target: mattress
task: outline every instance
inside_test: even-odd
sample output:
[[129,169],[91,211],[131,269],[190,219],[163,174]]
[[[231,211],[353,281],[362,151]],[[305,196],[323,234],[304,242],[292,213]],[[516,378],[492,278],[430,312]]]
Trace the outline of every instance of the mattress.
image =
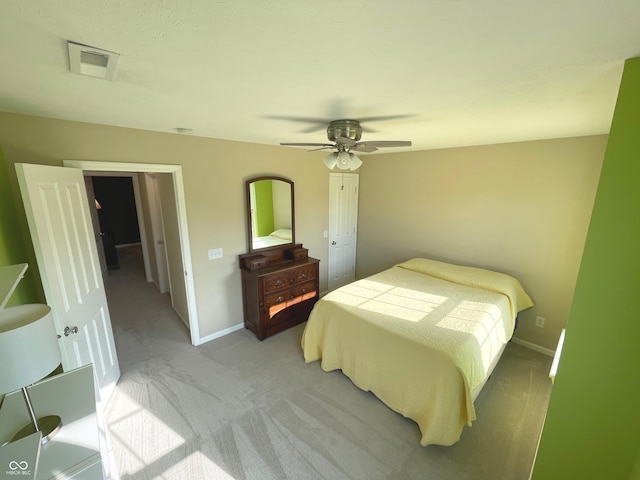
[[341,370],[362,390],[370,391],[393,410],[417,422],[421,432],[421,445],[451,445],[458,441],[465,425],[471,425],[476,418],[473,400],[484,384],[513,333],[517,312],[532,305],[531,300],[515,278],[493,271],[449,264],[426,259],[412,259],[379,273],[337,289],[321,299],[311,313],[302,337],[302,348],[306,362],[320,361],[324,371]]

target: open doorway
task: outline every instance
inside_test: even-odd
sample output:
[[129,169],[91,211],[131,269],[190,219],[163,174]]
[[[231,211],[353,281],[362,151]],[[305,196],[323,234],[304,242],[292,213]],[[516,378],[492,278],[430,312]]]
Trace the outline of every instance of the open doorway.
[[147,203],[144,197],[145,192],[140,190],[138,174],[113,172],[97,172],[90,176],[85,174],[85,183],[92,213],[92,218],[97,236],[98,250],[102,246],[104,260],[101,264],[104,278],[108,277],[108,271],[120,268],[116,249],[132,246],[140,246],[146,281],[154,281],[150,265],[150,257],[148,251],[148,238],[143,205]]
[[[192,345],[201,344],[195,306],[195,299],[184,198],[181,167],[176,165],[143,164],[65,160],[63,166],[83,169],[84,176],[96,176],[106,173],[118,176],[133,174],[152,179],[158,194],[156,207],[162,210],[162,227],[164,235],[162,249],[166,249],[167,276],[173,309],[189,328]],[[147,248],[145,263],[151,269],[149,257],[155,253],[150,253],[152,249]],[[145,236],[151,235],[150,228],[140,228]],[[143,242],[141,238],[141,243],[149,244],[148,239]]]
[[[158,177],[166,174],[144,173],[94,172],[90,175],[85,175],[85,180],[99,253],[104,281],[120,267],[120,257],[126,248],[131,253],[126,258],[135,259],[137,264],[141,265],[147,282],[154,284],[160,293],[168,293],[172,295],[168,272],[167,257],[163,218]],[[183,322],[189,327],[188,323],[183,317]]]

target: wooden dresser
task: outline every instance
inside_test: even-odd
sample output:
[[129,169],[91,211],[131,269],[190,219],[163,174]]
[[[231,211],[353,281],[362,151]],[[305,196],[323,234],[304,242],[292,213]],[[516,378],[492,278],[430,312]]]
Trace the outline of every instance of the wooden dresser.
[[250,330],[261,340],[307,320],[310,312],[319,297],[319,260],[307,256],[307,252],[300,243],[283,247],[276,247],[256,253],[249,253],[240,256],[245,327]]

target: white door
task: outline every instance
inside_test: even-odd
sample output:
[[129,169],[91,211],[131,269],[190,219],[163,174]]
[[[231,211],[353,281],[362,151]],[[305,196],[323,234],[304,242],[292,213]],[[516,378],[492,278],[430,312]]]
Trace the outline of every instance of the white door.
[[330,291],[347,284],[355,280],[356,243],[357,239],[358,193],[359,175],[350,173],[330,173],[329,240],[328,287]]
[[[180,226],[178,219],[175,185],[171,176],[166,174],[157,174],[158,197],[161,207],[163,222],[163,232],[166,252],[181,252]],[[173,309],[187,327],[191,327],[189,316],[189,296],[184,280],[186,273],[184,258],[179,255],[168,255],[167,264],[171,300]]]
[[108,400],[120,375],[113,334],[88,205],[86,190],[82,171],[77,169],[26,164],[16,164],[17,175],[47,303],[51,308],[60,340],[63,369],[67,371],[92,362],[100,390],[100,399],[104,405]]

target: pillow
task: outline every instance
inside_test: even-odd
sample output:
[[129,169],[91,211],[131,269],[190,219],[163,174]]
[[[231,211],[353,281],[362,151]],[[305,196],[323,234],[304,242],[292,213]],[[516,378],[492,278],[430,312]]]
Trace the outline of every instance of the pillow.
[[286,240],[292,240],[292,230],[290,229],[278,229],[273,232],[269,235],[272,237],[280,238]]
[[514,319],[518,312],[533,306],[532,301],[517,279],[506,274],[480,268],[456,265],[423,258],[415,258],[396,265],[396,266],[428,275],[455,283],[468,286],[487,290],[502,294],[508,297],[512,314]]

